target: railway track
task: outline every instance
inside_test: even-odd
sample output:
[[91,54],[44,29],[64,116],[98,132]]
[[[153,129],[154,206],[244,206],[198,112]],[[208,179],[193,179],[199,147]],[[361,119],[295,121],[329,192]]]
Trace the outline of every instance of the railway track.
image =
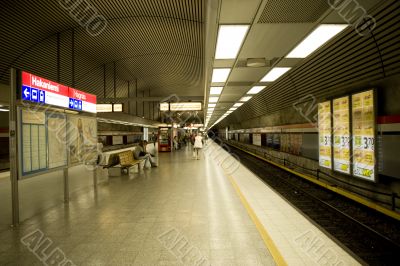
[[343,247],[357,256],[361,263],[371,265],[399,265],[400,253],[400,222],[368,208],[348,199],[316,185],[295,175],[285,171],[245,152],[231,145],[231,152],[239,156],[241,163],[258,176],[285,198],[318,226],[328,233],[333,240]]

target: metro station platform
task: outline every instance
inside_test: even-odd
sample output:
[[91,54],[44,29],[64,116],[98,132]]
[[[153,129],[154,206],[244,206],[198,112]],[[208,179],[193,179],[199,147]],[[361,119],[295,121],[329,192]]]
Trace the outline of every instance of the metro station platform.
[[64,265],[249,265],[355,265],[360,264],[299,213],[278,195],[238,162],[233,161],[230,154],[215,143],[209,141],[205,147],[200,160],[193,160],[189,146],[175,152],[159,154],[159,167],[147,169],[124,176],[111,178],[106,182],[99,185],[95,191],[83,192],[71,200],[69,204],[56,206],[23,222],[19,228],[0,233],[0,265],[46,265],[58,265],[56,261],[63,261]]

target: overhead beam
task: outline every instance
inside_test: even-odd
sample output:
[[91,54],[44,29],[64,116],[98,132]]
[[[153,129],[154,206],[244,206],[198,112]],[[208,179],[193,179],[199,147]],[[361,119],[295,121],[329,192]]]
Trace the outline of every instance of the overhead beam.
[[[130,98],[126,97],[118,98],[97,98],[97,102],[100,103],[105,103],[114,102],[112,103],[119,102],[130,102],[134,101],[141,102],[161,102],[166,101],[168,102],[169,97],[158,97],[155,96],[151,97],[144,97]],[[203,96],[180,96],[177,98],[173,97],[181,102],[186,101],[192,101],[201,102],[205,99],[204,98]]]

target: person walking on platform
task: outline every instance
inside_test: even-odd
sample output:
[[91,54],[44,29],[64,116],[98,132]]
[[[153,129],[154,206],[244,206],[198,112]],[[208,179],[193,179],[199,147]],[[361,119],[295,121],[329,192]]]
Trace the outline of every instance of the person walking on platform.
[[178,150],[179,148],[179,146],[177,145],[179,145],[177,136],[174,136],[173,141],[173,145],[175,150]]
[[201,133],[199,133],[199,134],[195,136],[194,147],[194,154],[196,159],[198,160],[200,159],[199,155],[199,151],[203,148],[203,139]]

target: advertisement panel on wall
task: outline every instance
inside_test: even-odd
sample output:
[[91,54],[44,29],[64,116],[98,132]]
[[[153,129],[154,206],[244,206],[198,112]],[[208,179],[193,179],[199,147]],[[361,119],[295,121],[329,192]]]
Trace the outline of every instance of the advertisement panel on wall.
[[327,101],[318,104],[318,121],[319,143],[319,165],[325,168],[332,169],[331,142],[331,101]]
[[49,162],[49,169],[65,166],[67,165],[67,159],[68,161],[66,145],[67,141],[66,130],[66,115],[62,114],[47,114],[47,126],[48,134],[47,132],[48,140]]
[[253,134],[253,145],[261,146],[261,134]]
[[374,181],[376,176],[375,167],[376,160],[375,155],[375,120],[374,91],[371,90],[352,95],[352,116],[353,144],[353,175],[362,178],[372,181]]
[[347,174],[350,174],[350,111],[349,109],[350,105],[348,96],[347,96],[333,100],[333,150],[334,170]]
[[71,164],[83,162],[84,163],[94,162],[97,158],[97,122],[96,118],[79,116],[73,115],[68,115],[68,126],[67,130],[68,134],[68,147],[70,162]]

